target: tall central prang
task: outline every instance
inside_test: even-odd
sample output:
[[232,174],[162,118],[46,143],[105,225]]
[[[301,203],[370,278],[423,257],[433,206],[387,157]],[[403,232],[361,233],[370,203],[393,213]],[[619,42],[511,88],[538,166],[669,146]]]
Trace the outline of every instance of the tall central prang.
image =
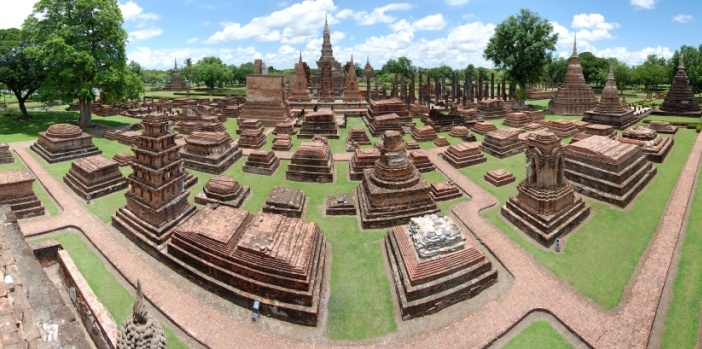
[[[332,95],[334,99],[341,99],[343,96],[345,82],[345,78],[342,73],[343,72],[341,64],[333,57],[333,50],[331,42],[331,36],[327,19],[325,17],[325,21],[323,33],[323,40],[320,59],[317,62],[318,70],[317,74],[312,79],[312,89],[315,96],[319,96],[322,95],[321,87],[327,87],[322,85],[322,77],[321,73],[323,69],[327,64],[331,67]],[[325,91],[327,97],[330,91]],[[327,71],[330,68],[326,67]]]

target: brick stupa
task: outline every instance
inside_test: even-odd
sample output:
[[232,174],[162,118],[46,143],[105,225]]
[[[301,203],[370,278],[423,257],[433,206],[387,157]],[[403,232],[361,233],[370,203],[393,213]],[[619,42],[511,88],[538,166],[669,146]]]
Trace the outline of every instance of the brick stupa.
[[674,137],[661,137],[654,129],[643,127],[637,125],[624,131],[618,139],[621,142],[633,144],[640,146],[642,150],[650,162],[662,163],[673,146]]
[[593,91],[587,84],[584,78],[581,65],[578,58],[576,45],[574,40],[573,53],[569,60],[565,78],[558,90],[549,103],[549,109],[551,113],[562,115],[583,115],[584,112],[591,110],[597,107],[598,103]]
[[324,285],[323,281],[328,245],[317,224],[275,214],[263,213],[255,216],[243,210],[225,206],[216,207],[208,205],[175,230],[168,247],[168,253],[174,263],[187,274],[194,277],[206,286],[226,294],[228,299],[249,309],[254,301],[259,301],[261,314],[309,326],[317,326]]
[[162,90],[165,91],[184,91],[188,89],[187,84],[180,74],[180,72],[177,65],[177,61],[175,61],[173,70],[172,71],[170,80],[165,84]]
[[597,106],[594,110],[586,111],[582,120],[591,123],[610,125],[620,130],[624,129],[636,123],[648,114],[643,113],[635,116],[633,108],[630,108],[619,101],[619,96],[614,77],[613,65],[610,65],[609,71],[608,80],[604,88],[599,102]]
[[568,145],[563,148],[565,155],[565,175],[572,183],[576,191],[584,195],[622,207],[626,207],[656,174],[656,168],[648,161],[639,146],[620,142],[601,136],[592,136],[578,142]]
[[185,139],[186,145],[180,150],[180,154],[184,161],[186,167],[195,170],[215,174],[220,174],[225,171],[242,156],[242,152],[237,145],[232,145],[232,140],[228,133],[224,132],[209,132],[197,131],[192,133]]
[[78,196],[85,200],[97,198],[127,188],[128,184],[119,169],[119,164],[115,161],[107,158],[102,155],[96,155],[90,157],[78,159],[72,162],[71,167],[63,180]]
[[34,192],[33,187],[34,177],[30,172],[19,170],[0,171],[0,205],[8,205],[11,212],[18,218],[25,218],[43,215],[45,210],[40,201]]
[[386,131],[383,135],[383,142],[380,159],[376,161],[374,169],[364,169],[364,178],[357,188],[356,194],[359,204],[361,222],[364,229],[371,229],[394,226],[407,223],[410,218],[440,211],[430,194],[430,186],[420,174],[414,165],[408,158],[403,142],[402,135],[396,131]]
[[669,91],[660,107],[660,110],[656,114],[681,116],[700,117],[702,114],[702,108],[695,97],[688,78],[684,64],[683,54],[681,52],[678,67]]
[[438,215],[428,215],[420,217],[412,218],[408,225],[393,227],[389,232],[385,240],[385,247],[392,278],[391,284],[394,284],[403,320],[435,313],[444,308],[475,296],[497,282],[497,272],[481,250],[474,243],[467,241],[459,227],[449,217]]
[[517,186],[518,192],[517,196],[511,197],[501,211],[503,216],[521,230],[541,244],[547,247],[551,246],[555,240],[574,230],[590,213],[590,209],[585,204],[580,197],[575,196],[573,186],[565,176],[564,169],[564,159],[559,138],[551,132],[544,131],[531,134],[528,140],[526,152],[526,163],[527,177]]
[[352,54],[350,63],[347,67],[343,97],[343,102],[359,102],[363,100],[361,92],[358,85],[358,80],[355,72],[355,68]]
[[303,142],[294,153],[288,166],[286,173],[286,179],[291,181],[308,182],[330,183],[334,181],[334,166],[333,155],[329,146],[325,138],[317,138],[310,142]]
[[47,129],[47,131],[38,133],[38,140],[29,147],[49,163],[54,163],[71,160],[103,153],[93,144],[91,135],[83,132],[79,126],[68,124],[54,124]]
[[333,110],[328,109],[324,109],[322,110],[307,112],[304,117],[301,128],[298,133],[298,138],[312,138],[315,136],[322,136],[327,138],[338,139],[339,137],[339,131],[335,119]]
[[311,98],[309,93],[308,84],[307,78],[305,70],[305,64],[302,60],[301,51],[300,52],[299,60],[295,67],[294,72],[290,76],[290,92],[288,97],[289,101],[304,102],[310,102]]
[[204,187],[202,192],[197,195],[194,200],[196,203],[204,205],[209,203],[222,205],[239,208],[250,192],[250,187],[241,185],[236,179],[230,176],[220,175],[216,175],[209,180]]
[[376,162],[380,157],[380,152],[377,148],[365,149],[358,148],[354,150],[354,154],[349,162],[349,174],[351,180],[363,180],[363,171],[366,169],[370,169],[374,168]]
[[292,123],[292,117],[291,110],[287,100],[284,76],[251,74],[246,77],[246,102],[243,110],[239,116],[239,120],[257,119],[261,121],[265,127],[274,127],[279,123]]
[[446,151],[442,154],[442,158],[456,168],[461,168],[471,166],[476,164],[483,163],[487,161],[486,157],[482,154],[479,143],[473,142],[464,142],[459,144],[449,146]]
[[167,116],[151,114],[143,119],[144,132],[131,149],[135,154],[135,158],[130,162],[133,172],[128,176],[129,190],[125,195],[127,203],[112,216],[112,224],[150,253],[162,249],[175,227],[193,214],[197,208],[187,201],[189,193],[186,189],[186,183],[192,175],[184,171],[184,161],[180,156],[181,145],[175,143],[175,134],[169,131]]

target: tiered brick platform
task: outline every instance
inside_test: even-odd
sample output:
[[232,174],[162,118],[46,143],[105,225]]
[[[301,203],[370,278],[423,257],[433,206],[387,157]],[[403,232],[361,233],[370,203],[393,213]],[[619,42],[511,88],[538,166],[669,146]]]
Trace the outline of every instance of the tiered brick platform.
[[423,126],[414,128],[411,135],[414,140],[418,142],[428,141],[432,141],[437,138],[437,134],[435,130],[432,126],[427,125]]
[[421,151],[413,151],[409,153],[408,158],[414,165],[420,173],[424,173],[434,171],[436,168],[434,164],[430,160],[428,156],[425,152]]
[[594,109],[598,104],[593,91],[586,83],[579,60],[576,47],[574,41],[573,52],[568,62],[568,66],[564,80],[558,90],[549,103],[549,109],[551,113],[562,115],[583,115],[584,112]]
[[306,112],[301,128],[298,134],[298,138],[312,138],[315,136],[320,136],[328,138],[337,139],[339,138],[338,127],[335,120],[334,113],[332,110],[321,110]]
[[[263,123],[257,119],[248,119],[244,120],[238,120],[238,129],[236,130],[236,134],[241,135],[244,130],[253,130],[261,132],[259,133],[264,133],[265,128]],[[286,124],[292,125],[292,122]]]
[[290,150],[293,146],[293,143],[292,138],[290,134],[282,133],[275,135],[274,139],[273,140],[272,149],[276,151],[286,151]]
[[116,161],[106,158],[102,154],[80,159],[73,161],[67,174],[63,177],[63,181],[80,197],[85,200],[98,198],[123,189],[127,188],[128,184],[119,169],[119,165]]
[[349,174],[351,180],[363,180],[363,173],[364,169],[371,169],[375,166],[375,162],[379,159],[381,154],[379,150],[375,148],[367,149],[363,149],[359,148],[354,150],[354,154],[349,163]]
[[494,124],[487,122],[476,122],[473,126],[472,131],[481,135],[485,135],[490,132],[497,130],[497,128]]
[[[540,123],[541,125],[547,128],[551,132],[555,134],[560,138],[564,138],[571,137],[580,132],[579,125],[573,121],[569,121],[561,119],[557,120],[546,120]],[[584,127],[587,124],[583,124]]]
[[472,143],[464,142],[459,144],[448,147],[446,151],[442,154],[442,158],[456,168],[462,168],[477,164],[486,162],[487,160],[481,151],[480,144],[473,142]]
[[366,132],[365,128],[352,128],[349,132],[347,136],[347,143],[354,142],[359,145],[370,145],[371,141]]
[[406,150],[418,150],[421,148],[418,142],[414,140],[409,140],[405,141],[405,146]]
[[[449,306],[473,297],[497,282],[497,271],[493,268],[491,263],[477,247],[466,241],[458,227],[447,217],[439,217],[434,215],[411,219],[409,226],[392,227],[385,240],[385,247],[391,272],[391,284],[394,284],[403,320],[435,313]],[[432,239],[437,235],[443,239]]]
[[237,180],[230,176],[220,175],[216,175],[209,180],[204,187],[202,192],[197,195],[194,200],[196,203],[204,205],[208,204],[215,204],[239,208],[250,193],[250,187],[241,185]]
[[454,110],[449,110],[448,112],[444,113],[436,109],[431,109],[427,115],[422,115],[421,119],[426,125],[431,127],[438,132],[442,131],[446,131],[450,130],[453,126],[461,126],[465,125],[465,119],[463,115],[458,112]]
[[639,145],[650,162],[662,163],[665,159],[673,145],[674,139],[672,136],[668,137],[660,137],[654,129],[635,126],[624,131],[618,139],[621,142]]
[[646,158],[640,147],[633,144],[627,144],[599,136],[593,136],[581,141],[563,147],[565,158],[565,175],[573,184],[575,190],[584,195],[622,207],[627,206],[653,177],[657,171]]
[[272,132],[275,135],[282,134],[286,134],[293,135],[297,133],[297,131],[295,128],[295,124],[293,123],[280,123],[275,126],[275,127]]
[[274,127],[280,123],[291,123],[293,120],[290,107],[286,98],[285,77],[278,75],[265,75],[251,74],[246,77],[246,102],[239,116],[239,120],[248,120],[253,119],[261,121],[265,127]]
[[333,155],[325,138],[320,139],[316,139],[311,142],[303,142],[293,155],[286,171],[286,179],[291,181],[310,182],[329,183],[334,181],[334,168]]
[[354,195],[350,194],[334,194],[327,197],[325,201],[325,211],[327,215],[348,215],[355,216],[357,212],[356,205],[356,199]]
[[373,117],[367,124],[372,135],[377,136],[381,135],[383,132],[391,130],[402,132],[402,128],[400,122],[400,118],[397,114],[394,113],[390,114],[385,114]]
[[232,140],[228,133],[224,132],[214,132],[194,131],[185,139],[186,145],[180,150],[180,154],[184,161],[185,167],[198,171],[215,174],[220,174],[225,171],[242,156],[242,152],[236,144],[232,145]]
[[358,186],[356,192],[360,211],[361,223],[364,229],[373,229],[392,226],[407,223],[411,217],[419,216],[440,211],[430,195],[430,186],[421,176],[412,162],[408,160],[407,155],[400,132],[394,131],[386,131],[383,135],[383,145],[380,158],[375,164],[374,169],[365,169],[362,182]]
[[258,130],[244,129],[246,130],[242,130],[240,137],[238,140],[238,147],[243,148],[254,149],[258,149],[262,148],[266,141],[266,137],[264,133]]
[[435,138],[433,142],[437,147],[445,147],[450,145],[450,143],[446,138],[442,136],[439,136]]
[[122,152],[121,152],[114,154],[113,160],[117,162],[120,168],[121,167],[128,166],[130,161],[131,161],[135,158],[134,154]]
[[111,130],[104,133],[104,138],[111,140],[116,141],[121,144],[132,146],[136,142],[137,138],[141,135],[141,131],[129,130]]
[[680,116],[699,117],[702,115],[702,108],[699,104],[690,85],[690,81],[687,75],[683,56],[681,53],[679,60],[678,68],[673,80],[669,91],[660,107],[660,110],[654,112],[655,114]]
[[447,201],[452,200],[458,198],[462,196],[461,192],[455,184],[451,182],[439,182],[435,183],[432,183],[431,186],[430,194],[433,199],[438,202],[441,201]]
[[246,161],[242,169],[245,172],[271,176],[278,167],[280,160],[276,155],[274,151],[256,150],[251,152]]
[[[371,124],[378,116],[390,114],[394,114],[398,116],[398,122],[402,124],[408,124],[412,123],[412,119],[406,105],[398,98],[391,98],[382,100],[376,99],[372,99],[368,104],[368,109],[365,117],[367,121],[367,124]],[[383,132],[381,130],[378,134]]]
[[265,201],[262,210],[267,213],[273,213],[291,217],[300,218],[304,209],[306,199],[306,195],[301,191],[296,189],[277,187],[273,187]]
[[625,103],[619,102],[619,94],[616,86],[616,82],[614,78],[613,65],[610,65],[608,80],[604,88],[599,102],[593,110],[586,111],[582,120],[587,122],[607,125],[611,125],[617,129],[622,130],[635,124],[649,114],[647,113],[642,113],[635,115],[634,110]]
[[481,116],[485,119],[493,119],[502,118],[506,116],[506,112],[501,101],[497,99],[486,99],[477,102],[477,110],[480,116]]
[[493,156],[501,159],[518,154],[524,151],[524,145],[519,138],[520,130],[512,128],[513,129],[500,129],[493,131],[487,133],[480,147],[485,152]]
[[81,128],[75,125],[67,124],[54,124],[47,129],[47,131],[38,133],[38,140],[29,147],[49,163],[56,163],[100,154],[103,152],[93,145],[91,135],[82,132]]
[[573,136],[571,143],[579,141],[589,137],[595,135],[606,137],[612,139],[616,139],[617,134],[614,127],[610,125],[600,124],[590,124],[582,128],[581,132]]
[[35,179],[33,175],[26,171],[18,170],[0,171],[0,205],[7,205],[16,218],[25,218],[29,217],[40,216],[44,214],[45,210],[41,202],[33,191],[33,183]]
[[5,143],[1,143],[3,144],[0,144],[0,164],[7,164],[12,163],[14,162],[14,158],[11,153],[9,149],[9,145]]
[[174,266],[207,287],[215,290],[230,300],[249,310],[254,300],[259,301],[261,314],[309,326],[317,326],[322,296],[327,244],[316,223],[274,214],[262,214],[255,216],[240,209],[224,206],[214,207],[209,204],[176,230],[168,246],[168,253]]
[[496,169],[487,172],[484,177],[487,182],[497,187],[503,186],[513,182],[516,180],[512,173],[503,169]]

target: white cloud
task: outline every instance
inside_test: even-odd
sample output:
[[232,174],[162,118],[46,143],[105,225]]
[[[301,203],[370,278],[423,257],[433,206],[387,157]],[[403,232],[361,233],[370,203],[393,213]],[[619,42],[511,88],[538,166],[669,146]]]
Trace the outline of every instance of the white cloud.
[[152,13],[144,13],[142,8],[137,4],[133,1],[129,1],[123,4],[118,4],[122,14],[125,21],[142,21],[140,22],[153,21],[159,19],[159,15]]
[[443,29],[446,25],[446,21],[442,14],[435,14],[433,15],[429,15],[414,22],[412,26],[415,31],[428,30],[438,30]]
[[468,0],[445,0],[445,3],[450,6],[458,6],[466,4],[470,1]]
[[163,31],[162,28],[152,27],[150,28],[137,30],[129,32],[129,40],[132,41],[145,40],[161,35]]
[[596,56],[608,58],[615,58],[629,65],[639,65],[643,63],[649,55],[654,55],[668,59],[673,56],[673,52],[667,47],[658,46],[656,47],[647,47],[638,51],[628,51],[628,49],[624,47],[619,47],[600,49],[594,49],[590,51]]
[[20,1],[14,0],[0,0],[0,9],[2,9],[2,13],[0,16],[0,29],[15,28],[21,27],[26,17],[32,13],[34,5],[39,0],[24,0]]
[[197,43],[199,40],[199,38],[198,37],[194,37],[192,38],[191,38],[187,40],[186,41],[187,44]]
[[[317,36],[324,23],[325,15],[337,9],[332,0],[321,0],[317,1],[305,0],[265,16],[253,18],[248,24],[234,23],[224,23],[222,30],[216,32],[204,41],[210,43],[229,42],[253,38],[260,41],[280,41],[284,43],[301,43]],[[329,16],[329,24],[337,23],[333,16]]]
[[673,21],[680,23],[687,23],[692,21],[693,20],[693,16],[684,14],[679,14],[673,17]]
[[551,22],[554,32],[558,34],[558,41],[557,46],[563,48],[572,48],[574,38],[577,34],[577,44],[579,52],[591,47],[592,42],[601,40],[612,39],[614,36],[611,31],[620,28],[619,24],[615,22],[607,22],[603,15],[597,13],[583,14],[574,15],[571,27],[577,30],[572,31],[567,27],[557,22]]
[[[365,25],[363,26],[373,25],[379,23],[392,23],[396,21],[396,17],[391,16],[385,13],[387,12],[394,11],[406,11],[413,7],[407,3],[390,3],[390,4],[380,7],[374,9],[369,13],[365,11],[352,12],[353,17],[359,25]],[[344,17],[352,16],[348,11],[342,10]]]
[[630,0],[630,4],[634,6],[637,9],[654,9],[656,0]]

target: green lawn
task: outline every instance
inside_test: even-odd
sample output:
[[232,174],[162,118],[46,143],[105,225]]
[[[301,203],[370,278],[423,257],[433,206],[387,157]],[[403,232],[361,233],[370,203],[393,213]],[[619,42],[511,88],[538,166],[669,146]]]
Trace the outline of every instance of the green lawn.
[[[33,190],[42,203],[45,208],[48,215],[53,216],[58,213],[58,209],[55,203],[45,190],[38,180],[33,181]],[[12,154],[16,162],[9,164],[0,164],[0,171],[17,170],[29,171],[25,165],[17,155],[14,151]]]
[[[82,275],[86,280],[90,287],[98,298],[109,312],[117,325],[120,326],[131,312],[134,299],[132,295],[118,282],[102,263],[100,259],[93,253],[82,238],[75,233],[67,232],[60,233],[34,241],[41,241],[50,239],[54,239],[60,242],[64,250],[68,252]],[[168,348],[188,348],[185,344],[180,341],[175,335],[172,330],[164,326]]]
[[681,249],[681,255],[675,280],[673,286],[673,294],[666,319],[665,328],[661,348],[694,348],[697,341],[697,335],[702,307],[702,253],[699,248],[702,244],[702,193],[702,171],[699,176],[689,218],[685,240]]
[[[591,207],[590,219],[569,235],[565,244],[565,251],[559,254],[543,248],[524,234],[516,231],[502,218],[498,207],[485,211],[485,217],[558,276],[572,285],[580,292],[606,307],[611,308],[619,304],[626,286],[658,223],[667,202],[668,197],[674,186],[697,134],[692,130],[680,130],[675,137],[675,144],[664,163],[655,165],[658,169],[658,173],[646,190],[639,194],[631,211],[616,209],[592,199],[585,198],[586,203]],[[517,193],[516,186],[525,176],[523,154],[499,160],[487,154],[488,162],[460,170],[467,176],[497,197],[503,205],[509,197]],[[515,174],[518,181],[496,189],[482,178],[486,172],[497,168],[503,168]]]
[[[61,123],[65,123],[76,124],[79,118],[79,113],[72,111],[51,111],[47,112],[39,111],[32,111],[28,113],[33,117],[27,121],[21,120],[20,114],[16,113],[9,116],[0,116],[0,139],[6,143],[35,140],[37,139],[37,132],[46,131],[50,125]],[[125,126],[140,122],[139,119],[119,115],[106,117],[102,117],[93,115],[92,119],[95,123],[110,127],[114,127]]]
[[553,328],[549,322],[541,320],[543,321],[535,321],[520,333],[504,345],[502,348],[507,349],[546,348],[550,349],[567,348],[572,348],[571,344],[567,341]]

